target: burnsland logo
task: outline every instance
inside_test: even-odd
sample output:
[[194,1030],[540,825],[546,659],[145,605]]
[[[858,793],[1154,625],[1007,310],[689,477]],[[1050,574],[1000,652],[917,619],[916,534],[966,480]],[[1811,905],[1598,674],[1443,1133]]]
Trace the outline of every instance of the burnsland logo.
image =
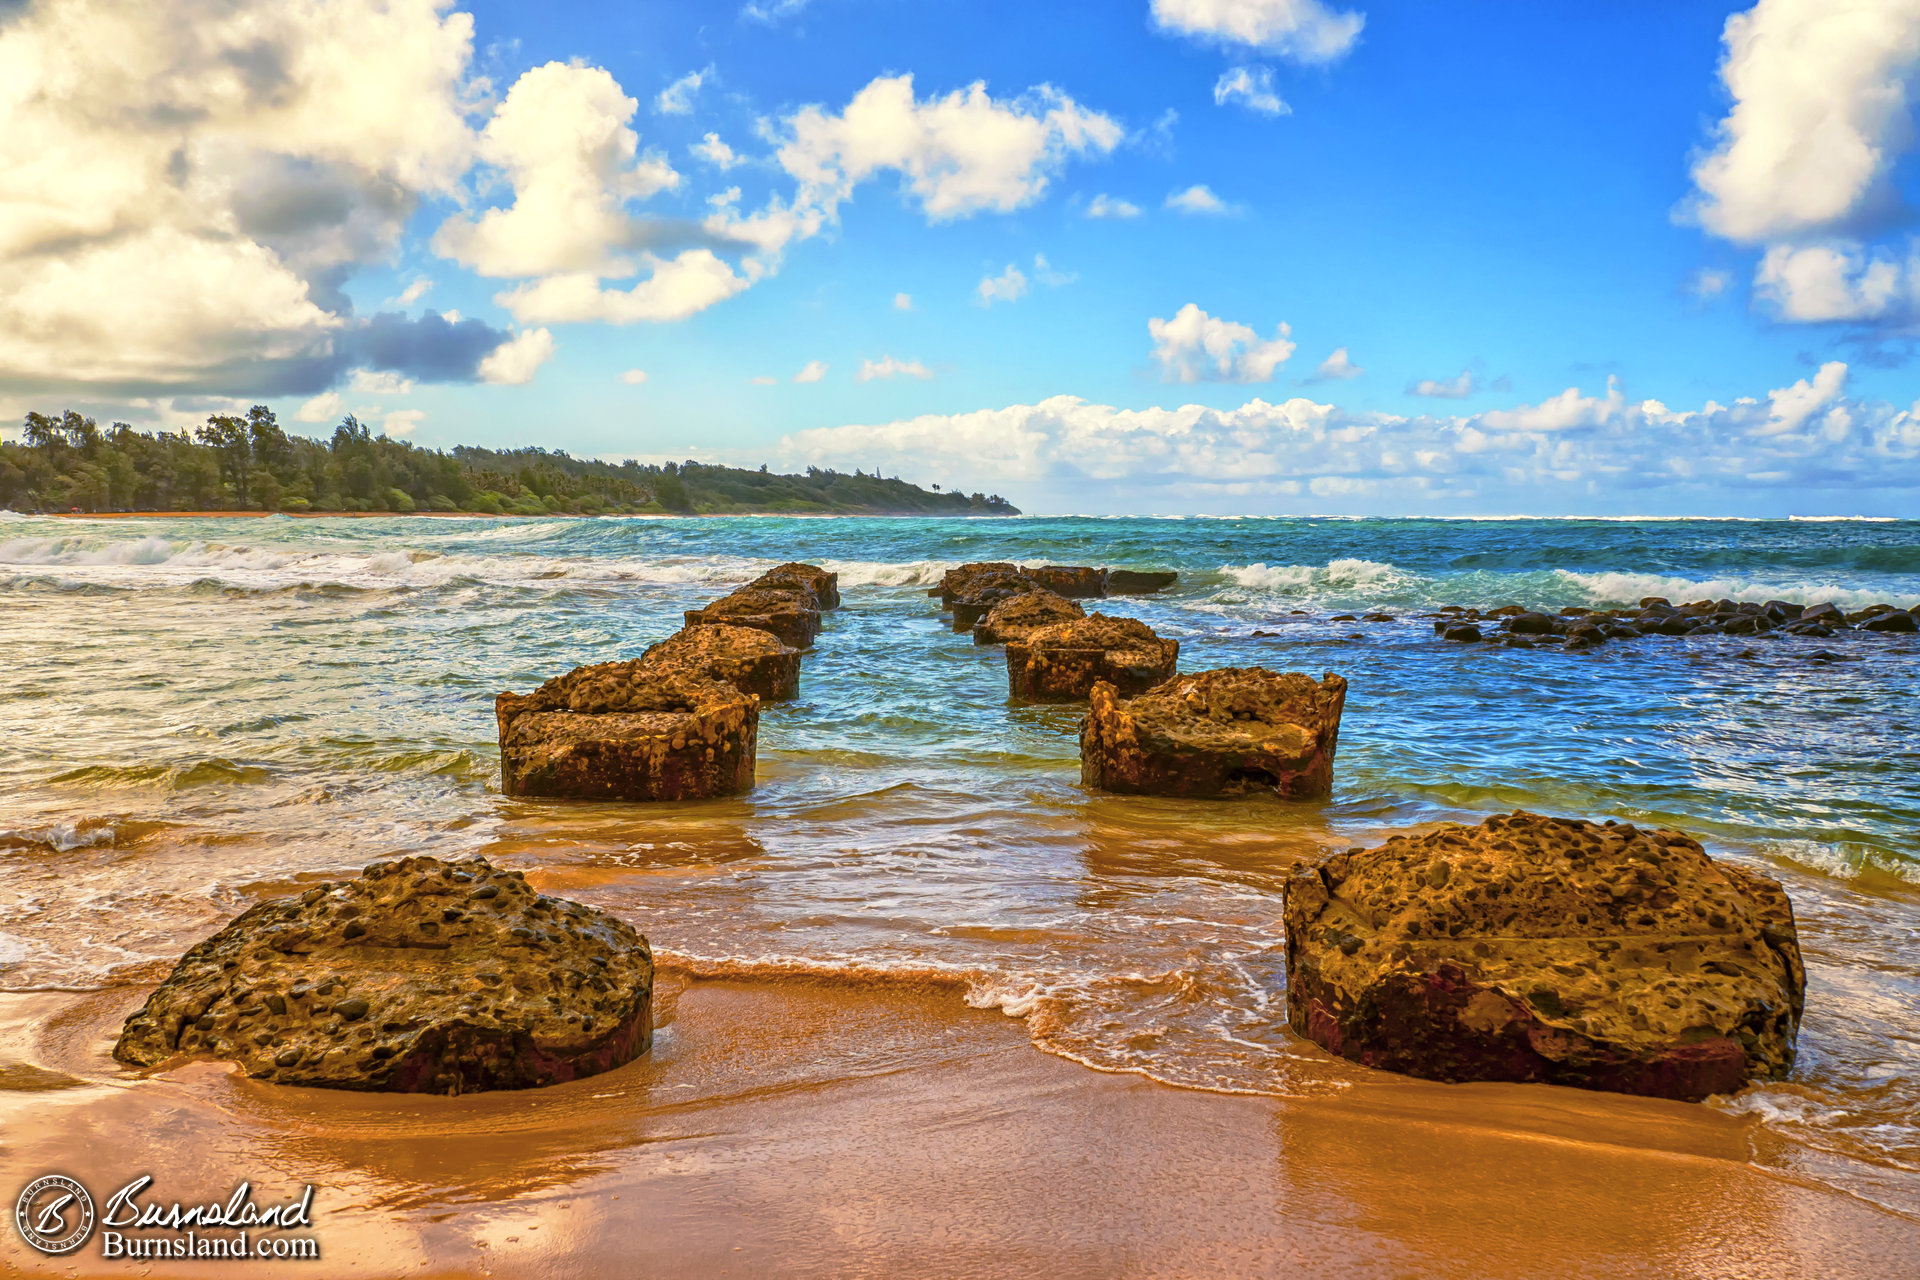
[[60,1256],[80,1248],[99,1226],[102,1257],[110,1259],[319,1259],[320,1253],[317,1237],[280,1234],[312,1227],[313,1186],[307,1185],[298,1199],[267,1207],[253,1204],[251,1183],[241,1182],[224,1203],[164,1206],[139,1200],[154,1180],[144,1175],[114,1192],[97,1216],[91,1196],[77,1180],[61,1175],[46,1175],[27,1185],[16,1202],[15,1223],[26,1243],[44,1254]]

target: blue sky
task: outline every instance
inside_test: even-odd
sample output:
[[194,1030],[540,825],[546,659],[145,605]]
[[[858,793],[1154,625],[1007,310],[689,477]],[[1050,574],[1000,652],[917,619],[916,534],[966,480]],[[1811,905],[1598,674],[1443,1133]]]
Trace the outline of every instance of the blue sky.
[[1138,0],[1044,5],[934,0],[761,0],[748,4],[550,4],[318,0],[297,8],[198,0],[34,0],[0,7],[0,64],[29,71],[0,102],[0,158],[19,178],[1,198],[0,409],[64,407],[177,428],[229,403],[266,399],[295,428],[323,433],[348,410],[423,445],[535,443],[583,454],[842,466],[993,490],[1041,511],[1836,514],[1903,512],[1920,484],[1920,423],[1910,350],[1920,293],[1912,236],[1911,92],[1920,58],[1920,8],[1910,0],[1763,0],[1757,5],[1326,4],[1311,0]]

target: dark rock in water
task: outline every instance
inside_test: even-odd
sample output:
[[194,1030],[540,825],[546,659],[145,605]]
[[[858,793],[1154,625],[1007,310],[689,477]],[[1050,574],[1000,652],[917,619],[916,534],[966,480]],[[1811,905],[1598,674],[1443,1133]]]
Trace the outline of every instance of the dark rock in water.
[[764,702],[788,700],[798,695],[801,652],[766,631],[724,624],[690,627],[647,649],[640,662],[655,669],[680,671],[706,679],[726,681],[744,693],[755,694]]
[[1601,627],[1588,623],[1579,623],[1568,628],[1567,634],[1569,646],[1579,645],[1594,646],[1605,643],[1607,639],[1606,633]]
[[987,573],[1019,573],[1018,566],[1009,562],[974,562],[961,565],[955,569],[945,571],[940,586],[929,590],[929,596],[940,596],[942,611],[949,609],[957,598],[964,593],[973,580]]
[[969,631],[999,604],[1035,590],[1035,582],[1023,573],[993,571],[975,575],[966,582],[962,591],[950,603],[954,631]]
[[1139,571],[1123,569],[1109,569],[1107,573],[1105,587],[1108,595],[1136,595],[1156,593],[1174,584],[1179,577],[1174,571]]
[[1761,611],[1772,621],[1777,624],[1798,619],[1805,613],[1805,606],[1778,600],[1770,600],[1761,605]]
[[759,699],[725,682],[634,662],[581,668],[527,696],[503,693],[496,698],[504,793],[514,796],[635,801],[700,799],[739,793],[753,786]]
[[1642,609],[1659,608],[1668,609],[1672,608],[1671,602],[1665,597],[1650,596],[1641,598],[1639,605]]
[[1375,612],[1364,615],[1363,620],[1369,622],[1392,622],[1397,621],[1395,616],[1388,613]]
[[1525,635],[1554,635],[1558,629],[1555,620],[1543,614],[1525,612],[1508,616],[1506,628],[1510,633]]
[[1652,629],[1659,634],[1667,636],[1682,636],[1688,634],[1696,623],[1692,620],[1683,616],[1674,616],[1661,621]]
[[1328,620],[1332,622],[1347,622],[1360,620],[1356,615],[1348,614],[1335,615]]
[[1478,627],[1470,623],[1452,623],[1441,633],[1444,640],[1462,643],[1475,643],[1481,641],[1483,637]]
[[1806,609],[1800,616],[1799,621],[1811,623],[1818,622],[1828,626],[1846,625],[1846,617],[1838,607],[1830,603],[1823,603]]
[[1077,620],[1086,617],[1084,608],[1074,601],[1044,589],[1039,589],[999,602],[972,630],[976,644],[990,645],[1028,639],[1036,630],[1058,623]]
[[1006,652],[1010,697],[1042,701],[1076,701],[1089,696],[1095,684],[1103,680],[1117,687],[1123,697],[1141,693],[1174,675],[1179,649],[1178,641],[1161,638],[1138,620],[1096,613],[1081,620],[1052,624],[1008,644]]
[[766,572],[749,585],[754,588],[799,591],[812,594],[814,602],[812,607],[822,612],[839,608],[841,601],[837,586],[837,574],[813,565],[796,562],[788,562]]
[[813,605],[814,597],[811,592],[804,592],[748,587],[739,590],[700,609],[685,611],[685,622],[688,627],[720,624],[747,627],[768,632],[785,644],[797,649],[810,648],[820,629],[820,613]]
[[1735,1090],[1753,1078],[1782,1079],[1793,1064],[1805,982],[1790,901],[1773,879],[1712,858],[1683,833],[1514,813],[1335,855],[1288,880],[1285,908],[1289,1020],[1294,1030],[1339,1055],[1366,1065],[1439,1080],[1535,1081],[1687,1100]]
[[1300,673],[1277,673],[1260,668],[1227,668],[1178,677],[1140,696],[1124,701],[1117,687],[1105,681],[1095,685],[1080,740],[1084,784],[1112,792],[1190,797],[1218,797],[1269,789],[1292,801],[1328,799],[1347,681],[1331,672],[1318,682]]
[[1875,615],[1864,620],[1859,624],[1861,630],[1875,632],[1915,633],[1920,630],[1920,621],[1913,613],[1901,611],[1890,611]]
[[1848,623],[1857,626],[1879,615],[1895,612],[1894,607],[1886,604],[1876,604],[1846,614],[1845,619]]
[[1068,599],[1100,598],[1106,594],[1107,570],[1081,566],[1049,566],[1026,566],[1022,572],[1041,588]]
[[535,893],[518,872],[500,872],[480,857],[447,863],[425,856],[372,864],[357,879],[317,885],[298,896],[262,902],[192,949],[126,1024],[113,1053],[118,1061],[141,1068],[194,1059],[232,1060],[255,1078],[291,1085],[441,1094],[536,1087],[598,1074],[628,1063],[651,1047],[653,962],[647,941],[630,926],[595,909]]

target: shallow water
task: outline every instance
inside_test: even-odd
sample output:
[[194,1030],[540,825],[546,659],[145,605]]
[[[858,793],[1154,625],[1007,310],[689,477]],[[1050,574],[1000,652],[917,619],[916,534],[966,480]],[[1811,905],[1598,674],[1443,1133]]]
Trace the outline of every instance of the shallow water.
[[[1023,1019],[1040,1047],[1095,1067],[1206,1089],[1310,1098],[1344,1091],[1368,1074],[1335,1062],[1286,1031],[1278,886],[1297,861],[1409,827],[1519,807],[1686,828],[1716,853],[1776,874],[1794,896],[1811,980],[1796,1077],[1709,1104],[1748,1120],[1754,1162],[1920,1216],[1920,643],[1911,637],[1640,639],[1582,654],[1448,646],[1423,621],[1332,622],[1341,611],[1421,612],[1440,604],[1622,605],[1643,597],[1920,602],[1920,523],[1236,520],[65,520],[0,518],[0,988],[84,990],[157,976],[190,943],[260,895],[396,853],[485,854],[634,921],[675,966],[705,976],[860,975],[954,983],[972,1004]],[[952,633],[924,591],[946,567],[971,558],[1178,568],[1183,580],[1163,596],[1102,603],[1181,639],[1183,669],[1238,664],[1344,674],[1351,682],[1332,804],[1296,807],[1260,798],[1203,805],[1092,794],[1079,787],[1075,708],[1008,706],[1001,652]],[[491,698],[585,662],[636,656],[691,608],[787,558],[837,568],[845,600],[804,665],[801,699],[763,712],[757,789],[736,801],[642,807],[528,803],[499,795]]]

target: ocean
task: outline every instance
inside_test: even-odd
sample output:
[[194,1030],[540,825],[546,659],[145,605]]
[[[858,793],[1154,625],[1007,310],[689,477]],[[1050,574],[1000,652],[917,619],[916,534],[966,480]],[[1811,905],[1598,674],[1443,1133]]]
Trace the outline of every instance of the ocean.
[[[697,979],[827,979],[943,990],[1022,1023],[1036,1047],[1102,1072],[1132,1073],[1185,1089],[1298,1098],[1336,1095],[1368,1072],[1332,1061],[1286,1029],[1280,886],[1297,863],[1406,829],[1518,809],[1685,829],[1719,856],[1779,877],[1793,898],[1810,977],[1795,1076],[1706,1104],[1748,1125],[1753,1163],[1920,1217],[1920,636],[1642,638],[1583,652],[1445,644],[1424,616],[1441,605],[1622,606],[1642,599],[1920,604],[1920,522],[1034,518],[0,519],[0,990],[86,992],[157,979],[185,948],[253,901],[396,854],[484,855],[635,923],[667,964]],[[1166,593],[1098,603],[1180,640],[1182,671],[1240,664],[1345,676],[1350,683],[1330,804],[1301,806],[1260,797],[1205,803],[1092,794],[1079,784],[1076,707],[1008,705],[1002,651],[953,632],[925,591],[945,569],[972,559],[1178,570]],[[584,663],[636,657],[695,607],[787,559],[837,570],[844,601],[805,660],[799,699],[762,709],[755,790],[724,802],[640,806],[528,802],[500,794],[493,699]],[[1381,610],[1394,621],[1334,620]]]

